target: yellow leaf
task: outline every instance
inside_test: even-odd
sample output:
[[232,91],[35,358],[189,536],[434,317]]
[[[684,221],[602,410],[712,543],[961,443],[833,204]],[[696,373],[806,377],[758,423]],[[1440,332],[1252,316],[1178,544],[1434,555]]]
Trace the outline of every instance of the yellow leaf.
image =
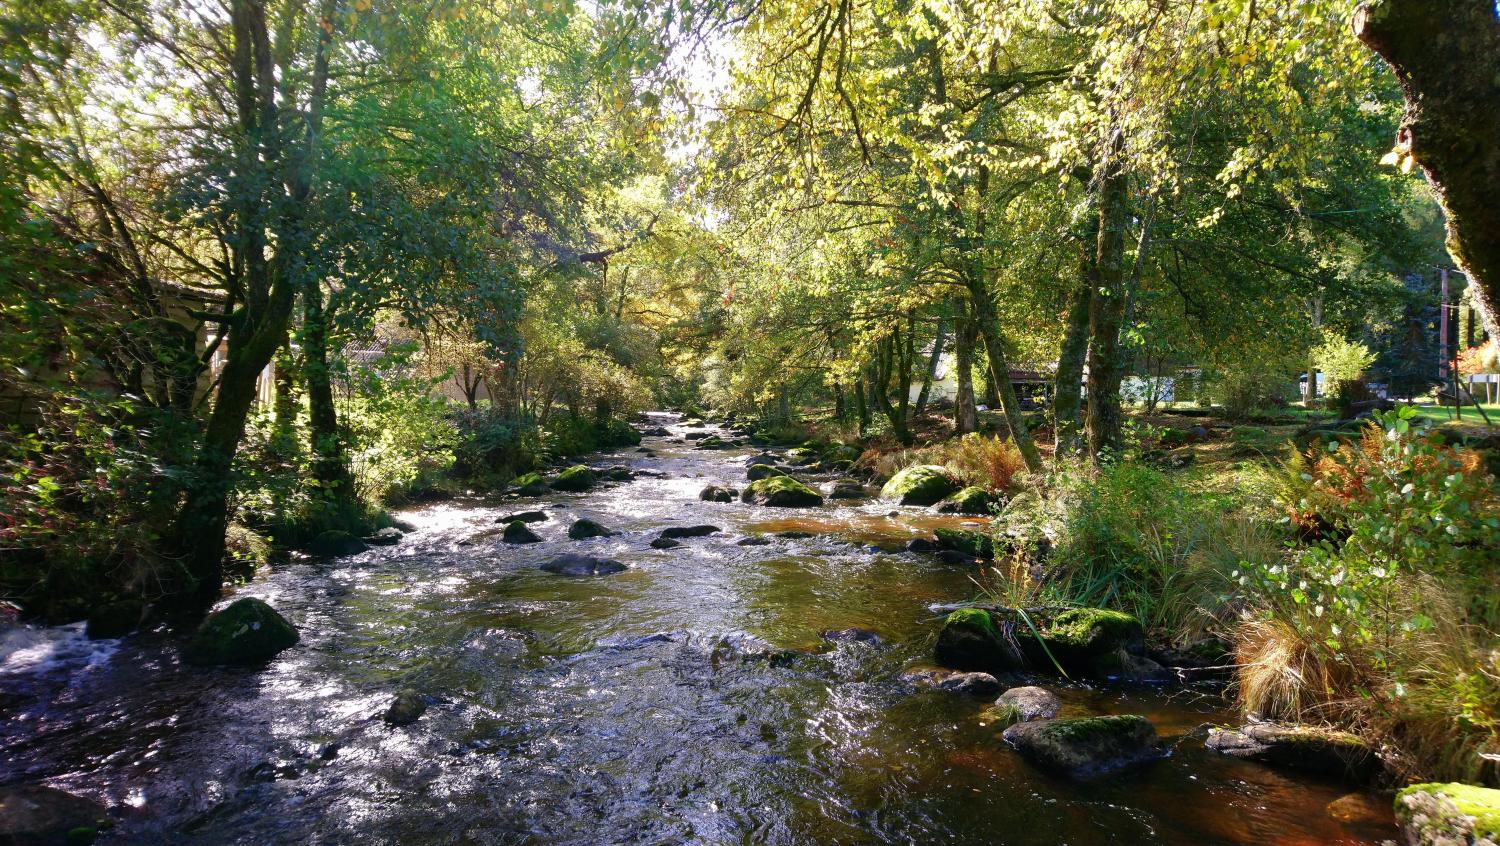
[[1381,165],[1386,166],[1395,166],[1400,162],[1401,156],[1396,150],[1392,150],[1383,156],[1380,162]]
[[1408,155],[1403,158],[1401,165],[1401,169],[1403,173],[1410,173],[1416,163],[1414,157]]

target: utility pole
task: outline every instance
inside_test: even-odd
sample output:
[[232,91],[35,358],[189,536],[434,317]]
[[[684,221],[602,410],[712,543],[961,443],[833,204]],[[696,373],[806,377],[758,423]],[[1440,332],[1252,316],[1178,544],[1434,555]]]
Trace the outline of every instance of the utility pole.
[[1440,315],[1439,338],[1439,363],[1438,374],[1440,381],[1446,382],[1448,377],[1448,363],[1449,359],[1448,348],[1448,326],[1449,272],[1447,268],[1440,268]]

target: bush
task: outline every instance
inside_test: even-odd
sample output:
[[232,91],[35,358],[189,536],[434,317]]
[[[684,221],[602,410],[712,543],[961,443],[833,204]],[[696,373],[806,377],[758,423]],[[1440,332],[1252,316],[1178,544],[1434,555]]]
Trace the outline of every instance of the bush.
[[1019,450],[1012,441],[974,433],[925,447],[901,448],[892,440],[871,440],[856,465],[870,471],[875,478],[887,479],[909,466],[929,464],[942,466],[965,486],[979,487],[991,492],[1009,493],[1018,488],[1025,466]]
[[511,476],[529,471],[537,467],[537,458],[543,449],[541,432],[531,423],[518,420],[493,408],[482,408],[477,410],[462,409],[450,412],[450,418],[456,431],[454,472],[463,477],[477,477],[492,474]]

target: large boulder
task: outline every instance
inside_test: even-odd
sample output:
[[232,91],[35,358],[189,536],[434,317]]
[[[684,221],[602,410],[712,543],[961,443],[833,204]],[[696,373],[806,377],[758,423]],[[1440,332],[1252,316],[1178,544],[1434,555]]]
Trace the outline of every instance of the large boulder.
[[708,525],[695,525],[693,526],[678,526],[665,528],[660,532],[660,537],[665,538],[676,539],[707,536],[722,531],[718,526]]
[[542,538],[529,528],[527,524],[519,520],[514,520],[503,529],[502,538],[504,542],[514,544],[526,544],[542,542]]
[[16,785],[0,789],[0,844],[13,844],[19,846],[73,846],[92,843],[100,831],[112,826],[104,807],[95,801],[52,788],[38,785]]
[[709,485],[702,490],[699,495],[699,499],[703,501],[725,503],[732,502],[738,493],[733,489],[715,485]]
[[368,549],[367,543],[345,531],[334,529],[330,529],[322,532],[313,538],[307,545],[307,551],[316,556],[325,557],[339,557],[358,554]]
[[561,575],[576,576],[587,576],[608,574],[621,572],[627,569],[626,565],[618,561],[585,555],[573,554],[564,554],[542,564],[540,568],[545,571]]
[[1363,784],[1374,778],[1382,770],[1379,758],[1365,741],[1350,733],[1312,726],[1257,723],[1234,729],[1213,729],[1205,743],[1208,748],[1231,757],[1340,778]]
[[988,610],[976,608],[961,608],[949,614],[939,635],[934,650],[935,660],[943,666],[959,670],[992,672],[1016,670],[1024,667],[1024,659],[1011,641],[1000,634]]
[[823,505],[823,497],[817,492],[790,476],[778,475],[753,481],[740,496],[743,502],[773,507],[807,507]]
[[756,464],[750,466],[747,472],[747,477],[749,481],[754,482],[759,480],[776,476],[783,476],[787,475],[784,471],[774,466],[767,464]]
[[512,480],[510,484],[516,494],[526,497],[542,496],[550,491],[550,487],[540,474],[535,472],[528,472]]
[[993,500],[989,493],[982,488],[973,486],[963,488],[939,501],[934,507],[940,513],[967,515],[985,515],[990,513]]
[[183,650],[183,658],[192,665],[245,665],[259,663],[298,643],[300,635],[292,625],[261,599],[246,597],[235,601],[226,607],[207,616]]
[[1072,608],[1048,619],[1033,620],[1041,636],[1039,641],[1029,625],[1016,626],[1016,633],[1032,665],[1044,669],[1053,666],[1054,660],[1066,673],[1099,677],[1138,676],[1147,659],[1134,657],[1143,649],[1144,629],[1136,618],[1123,612],[1094,608]]
[[881,491],[882,497],[897,500],[904,505],[930,506],[958,490],[959,486],[943,467],[932,465],[914,465],[899,472],[884,485]]
[[584,465],[573,465],[560,472],[551,482],[551,487],[555,490],[569,492],[582,492],[590,489],[597,483],[597,478],[594,472]]
[[1407,846],[1491,846],[1500,842],[1500,790],[1457,783],[1423,783],[1410,786],[1398,792],[1395,801],[1395,814]]
[[614,531],[591,519],[585,518],[580,518],[571,525],[567,533],[569,538],[579,540],[596,537],[608,537],[614,535]]
[[1152,761],[1162,756],[1154,726],[1144,717],[1136,715],[1115,715],[1077,719],[1060,719],[1018,723],[1006,729],[1002,737],[1023,756],[1042,769],[1071,778],[1084,779]]
[[834,484],[830,490],[829,497],[838,500],[861,499],[867,496],[866,488],[862,485],[854,482],[841,481]]

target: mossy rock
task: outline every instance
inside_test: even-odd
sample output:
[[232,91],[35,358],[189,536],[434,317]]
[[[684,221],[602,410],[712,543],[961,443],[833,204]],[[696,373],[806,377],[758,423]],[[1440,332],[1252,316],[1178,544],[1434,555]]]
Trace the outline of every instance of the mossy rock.
[[938,636],[934,650],[934,659],[942,666],[965,671],[1001,672],[1019,669],[1025,665],[1023,657],[997,629],[989,612],[978,608],[962,608],[949,613]]
[[934,531],[937,545],[941,548],[960,552],[970,556],[989,559],[994,557],[993,539],[980,532],[968,530],[939,528]]
[[940,513],[967,515],[985,515],[990,513],[993,499],[989,493],[982,488],[974,486],[968,486],[944,498],[933,507]]
[[1014,627],[1028,660],[1038,669],[1055,669],[1056,665],[1070,675],[1099,676],[1137,676],[1133,655],[1141,651],[1145,633],[1139,621],[1131,615],[1110,609],[1088,608],[1072,608],[1048,619],[1033,619],[1032,623],[1041,634],[1040,641],[1030,627],[1023,623]]
[[511,486],[517,494],[528,497],[545,495],[550,489],[547,483],[538,472],[528,472],[512,480]]
[[514,544],[527,544],[541,542],[542,538],[533,531],[523,520],[513,520],[503,529],[502,538],[504,542]]
[[1112,715],[1086,718],[1023,722],[1006,729],[1003,736],[1024,757],[1044,770],[1077,779],[1085,779],[1156,760],[1162,756],[1155,727],[1145,717],[1137,715]]
[[732,502],[736,495],[736,493],[733,489],[715,485],[710,485],[702,490],[698,496],[701,501],[725,503]]
[[882,497],[897,500],[903,505],[931,506],[958,490],[959,486],[949,475],[944,468],[934,465],[914,465],[899,472],[884,485],[881,492]]
[[575,540],[579,540],[596,537],[608,537],[614,535],[614,531],[591,519],[582,518],[575,521],[568,530],[568,537]]
[[759,480],[776,476],[786,476],[785,471],[768,464],[755,464],[750,466],[747,472],[747,477],[749,481],[754,482]]
[[1405,842],[1414,846],[1435,846],[1453,844],[1468,846],[1485,842],[1493,843],[1500,842],[1500,790],[1458,783],[1423,783],[1407,787],[1397,793],[1395,801],[1396,818],[1405,836]]
[[405,726],[416,722],[427,710],[428,704],[425,696],[415,689],[408,688],[400,691],[382,716],[383,721],[392,726]]
[[88,638],[92,640],[117,638],[122,637],[136,630],[145,616],[146,606],[144,602],[138,599],[123,599],[105,604],[97,608],[88,616],[85,631]]
[[743,502],[773,507],[806,507],[821,506],[824,498],[816,491],[790,476],[778,475],[757,480],[751,483],[740,496]]
[[1366,784],[1381,772],[1381,764],[1375,752],[1365,740],[1351,733],[1316,726],[1269,723],[1254,723],[1235,729],[1214,729],[1204,744],[1210,749],[1230,757],[1343,779],[1356,784]]
[[829,463],[846,462],[852,463],[858,460],[862,454],[862,450],[857,446],[845,444],[836,444],[823,451],[822,458]]
[[580,492],[590,490],[598,481],[595,473],[584,465],[573,465],[562,471],[550,483],[554,490],[569,492]]
[[93,843],[100,830],[110,828],[112,823],[104,807],[95,801],[52,788],[38,785],[17,785],[0,789],[0,843],[27,846],[46,844],[83,845]]
[[183,657],[189,663],[199,665],[245,665],[259,663],[298,643],[299,633],[289,622],[262,600],[246,597],[235,601],[225,608],[208,615],[183,650]]
[[336,529],[330,529],[320,533],[307,545],[307,551],[314,555],[322,557],[339,557],[358,554],[368,549],[367,544],[348,532]]

